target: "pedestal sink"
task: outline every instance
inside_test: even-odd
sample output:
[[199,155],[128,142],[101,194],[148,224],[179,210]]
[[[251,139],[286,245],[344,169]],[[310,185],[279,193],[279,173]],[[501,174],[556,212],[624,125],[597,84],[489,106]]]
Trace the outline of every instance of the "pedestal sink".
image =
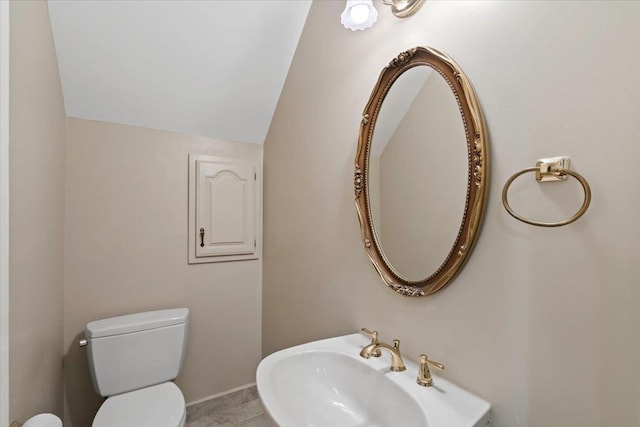
[[267,357],[259,364],[257,372],[257,389],[266,411],[279,427],[484,427],[489,423],[490,404],[442,378],[434,376],[434,386],[425,388],[416,384],[417,364],[405,358],[407,370],[402,372],[393,372],[389,370],[390,358],[386,352],[379,358],[364,359],[359,356],[360,350],[369,343],[369,339],[359,333],[312,342],[280,351]]

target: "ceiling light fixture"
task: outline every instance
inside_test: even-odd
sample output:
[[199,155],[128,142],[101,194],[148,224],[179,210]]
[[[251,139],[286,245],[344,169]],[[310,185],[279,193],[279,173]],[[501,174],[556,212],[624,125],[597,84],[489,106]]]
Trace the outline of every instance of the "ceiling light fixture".
[[[345,27],[353,31],[358,30],[363,30],[372,26],[377,20],[378,13],[372,3],[372,0],[347,0],[345,9],[341,15],[341,22]],[[393,15],[399,18],[406,18],[416,13],[426,0],[377,0],[381,3],[391,7],[391,11]]]
[[345,9],[341,15],[341,22],[345,28],[351,29],[352,31],[363,30],[372,26],[377,20],[378,11],[374,7],[371,0],[347,0]]

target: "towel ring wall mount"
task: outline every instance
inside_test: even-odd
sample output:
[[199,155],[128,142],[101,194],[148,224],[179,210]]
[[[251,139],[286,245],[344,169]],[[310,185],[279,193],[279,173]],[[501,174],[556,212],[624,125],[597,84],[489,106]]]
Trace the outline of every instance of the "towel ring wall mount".
[[[555,227],[567,225],[579,219],[587,210],[590,204],[591,198],[591,189],[586,179],[578,173],[570,169],[570,161],[569,157],[557,157],[553,158],[547,158],[538,160],[535,167],[526,168],[512,175],[505,183],[502,193],[502,201],[505,208],[510,215],[518,220],[531,225],[543,227]],[[584,191],[584,200],[582,205],[576,213],[566,220],[554,222],[543,222],[528,219],[516,213],[511,207],[508,202],[508,191],[510,186],[516,178],[528,172],[535,172],[537,182],[550,182],[566,180],[568,176],[572,176],[578,180],[582,186]]]

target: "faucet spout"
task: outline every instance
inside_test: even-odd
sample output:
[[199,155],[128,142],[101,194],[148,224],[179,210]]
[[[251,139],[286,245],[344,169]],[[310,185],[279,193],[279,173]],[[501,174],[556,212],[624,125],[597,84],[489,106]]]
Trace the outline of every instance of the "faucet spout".
[[406,370],[406,367],[404,363],[400,352],[399,345],[400,344],[399,340],[394,340],[394,346],[381,342],[376,343],[372,343],[366,346],[361,350],[360,355],[362,357],[368,359],[377,351],[381,349],[387,350],[391,355],[392,360],[390,369],[395,372],[398,372]]

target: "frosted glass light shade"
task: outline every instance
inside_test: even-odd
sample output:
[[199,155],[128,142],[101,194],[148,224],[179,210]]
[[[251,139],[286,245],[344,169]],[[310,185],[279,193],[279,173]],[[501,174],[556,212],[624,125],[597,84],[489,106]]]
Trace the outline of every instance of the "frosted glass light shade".
[[352,31],[359,30],[363,30],[372,26],[377,20],[378,13],[373,5],[371,0],[347,0],[345,9],[341,15],[341,22],[345,28],[351,29]]

